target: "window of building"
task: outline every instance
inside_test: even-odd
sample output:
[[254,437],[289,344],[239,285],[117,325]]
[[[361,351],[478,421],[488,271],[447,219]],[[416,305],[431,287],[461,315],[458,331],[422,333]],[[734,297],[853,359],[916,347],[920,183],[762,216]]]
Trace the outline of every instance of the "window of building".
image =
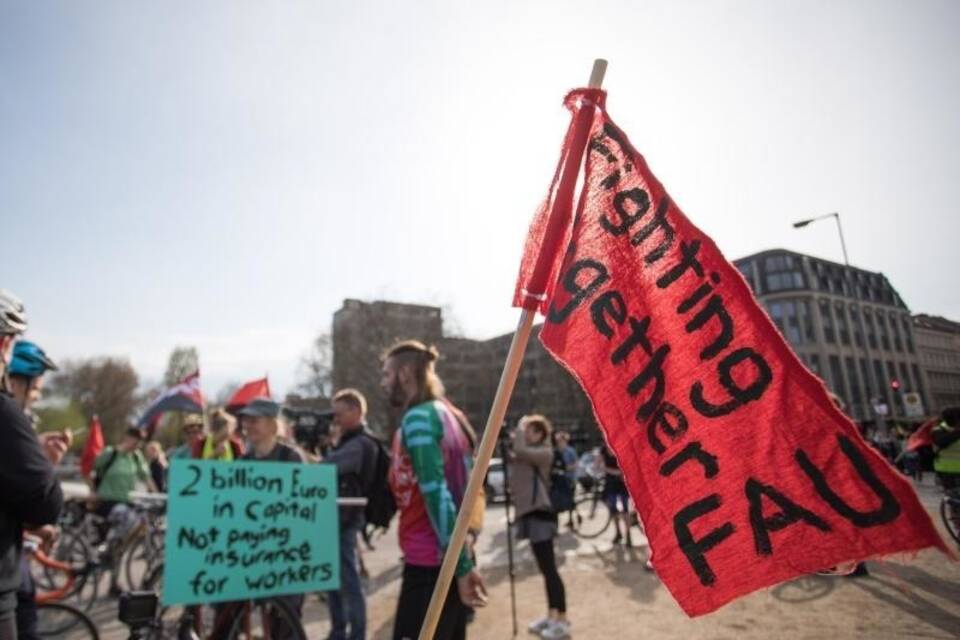
[[834,307],[837,327],[841,344],[848,345],[851,343],[850,338],[850,333],[843,302],[836,302]]
[[809,364],[812,371],[818,376],[822,378],[823,374],[820,359],[817,354],[811,354],[809,357]]
[[812,343],[815,341],[813,320],[808,301],[802,300],[797,302],[797,309],[803,336],[805,342]]
[[889,321],[893,336],[893,341],[894,349],[898,352],[903,352],[903,347],[900,330],[900,324],[896,315],[892,311],[890,314]]
[[831,379],[832,377],[832,390],[843,399],[845,403],[849,406],[849,400],[842,370],[840,358],[834,355],[828,357]]
[[855,360],[851,357],[845,358],[846,372],[851,394],[850,399],[855,405],[859,405],[862,401],[861,388],[858,378]]
[[911,323],[910,318],[907,314],[902,317],[902,325],[907,351],[911,354],[915,352],[912,336]]
[[872,313],[870,308],[864,307],[863,311],[865,327],[866,327],[867,341],[870,347],[874,349],[878,348],[876,333]]
[[799,303],[792,301],[788,301],[784,303],[786,335],[788,341],[795,346],[804,343],[801,327],[801,321],[799,317]]
[[876,319],[879,331],[880,341],[882,348],[889,351],[891,346],[890,344],[890,340],[885,317],[882,313],[878,312],[876,315]]
[[836,343],[836,337],[832,318],[831,314],[829,301],[822,299],[819,301],[819,305],[821,320],[825,341],[829,343]]
[[901,389],[905,391],[916,391],[916,387],[910,377],[909,371],[906,363],[900,361],[899,365]]
[[781,333],[784,334],[784,323],[783,319],[784,315],[784,304],[781,302],[771,302],[768,307],[771,318]]
[[864,387],[865,397],[869,398],[871,394],[871,390],[874,388],[871,384],[870,380],[869,367],[866,359],[861,358],[859,361],[860,367],[861,379]]
[[860,318],[860,314],[857,305],[850,305],[850,315],[854,342],[857,347],[864,347],[864,342],[862,324]]
[[926,411],[929,411],[931,408],[927,401],[926,389],[925,389],[918,365],[913,363],[912,368],[916,389],[920,394]]
[[877,390],[876,395],[877,399],[881,400],[890,406],[890,393],[889,382],[886,375],[885,375],[882,362],[878,360],[873,360],[874,370],[874,380],[877,386]]

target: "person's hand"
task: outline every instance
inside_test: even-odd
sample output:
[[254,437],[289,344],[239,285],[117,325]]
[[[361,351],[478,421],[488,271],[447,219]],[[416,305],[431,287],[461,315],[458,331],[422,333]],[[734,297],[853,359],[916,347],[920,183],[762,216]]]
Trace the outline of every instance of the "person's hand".
[[72,439],[72,435],[68,430],[64,432],[51,432],[40,434],[41,445],[48,460],[54,465],[58,465],[69,448],[69,443]]
[[462,603],[467,606],[473,608],[484,607],[487,603],[487,594],[483,580],[478,571],[474,568],[468,573],[460,577],[456,578],[458,593]]
[[220,457],[225,455],[227,451],[227,441],[220,441],[216,446],[214,452],[215,456]]
[[44,526],[23,532],[25,535],[38,539],[40,543],[40,549],[45,553],[49,553],[54,543],[59,536],[59,532],[56,526],[52,525],[44,525]]

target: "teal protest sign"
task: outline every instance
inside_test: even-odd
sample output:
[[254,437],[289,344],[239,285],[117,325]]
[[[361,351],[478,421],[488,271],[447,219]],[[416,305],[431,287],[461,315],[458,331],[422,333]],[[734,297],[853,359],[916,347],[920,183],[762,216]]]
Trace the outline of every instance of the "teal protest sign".
[[336,469],[334,465],[243,461],[223,462],[174,459],[170,469],[162,601],[166,604],[191,604],[250,599],[276,595],[338,589],[340,581]]

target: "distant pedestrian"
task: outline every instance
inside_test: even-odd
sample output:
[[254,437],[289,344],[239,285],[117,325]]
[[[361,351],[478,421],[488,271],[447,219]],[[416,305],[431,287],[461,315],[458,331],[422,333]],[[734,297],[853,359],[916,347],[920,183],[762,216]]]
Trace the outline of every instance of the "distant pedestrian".
[[155,441],[149,441],[144,448],[144,454],[148,464],[151,478],[157,491],[161,493],[165,493],[168,467],[168,462],[159,442]]
[[553,433],[553,458],[550,475],[550,493],[554,509],[559,517],[567,513],[567,526],[572,529],[574,525],[574,499],[576,487],[576,472],[578,459],[576,451],[569,443],[570,437],[567,432],[558,430]]
[[545,584],[548,608],[547,615],[531,623],[527,629],[545,639],[565,638],[570,634],[571,625],[566,615],[565,586],[558,572],[553,542],[558,530],[557,514],[553,507],[550,496],[550,472],[554,458],[551,436],[552,426],[548,419],[541,415],[527,415],[521,419],[513,435],[510,471],[510,486],[517,514],[518,539],[528,539]]
[[[615,530],[614,545],[625,541],[626,546],[632,546],[630,530],[629,511],[629,495],[623,477],[622,471],[611,448],[607,444],[602,451],[605,474],[602,496],[611,513]],[[621,534],[621,525],[623,530]]]
[[182,426],[183,443],[169,452],[168,459],[189,458],[193,457],[193,449],[196,442],[203,439],[204,435],[204,428],[202,415],[194,414],[189,414],[184,419]]
[[[380,449],[366,426],[367,401],[365,397],[356,389],[343,389],[334,394],[333,401],[334,420],[340,434],[335,446],[325,455],[323,462],[336,465],[340,497],[368,497],[374,484]],[[360,578],[357,543],[365,525],[363,507],[343,507],[339,510],[341,585],[340,590],[327,592],[332,630],[327,640],[363,640],[366,636],[366,604]]]

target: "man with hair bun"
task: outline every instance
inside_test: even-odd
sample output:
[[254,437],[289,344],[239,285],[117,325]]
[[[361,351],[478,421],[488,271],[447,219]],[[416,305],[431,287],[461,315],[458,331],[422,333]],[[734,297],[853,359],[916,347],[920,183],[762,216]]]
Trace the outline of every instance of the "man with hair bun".
[[[440,569],[444,553],[452,535],[459,507],[464,495],[472,464],[472,448],[475,438],[468,424],[458,418],[457,412],[444,398],[443,385],[435,370],[438,351],[418,341],[410,340],[396,343],[384,354],[380,386],[392,405],[404,411],[400,427],[394,435],[389,480],[400,513],[398,533],[404,564],[393,636],[394,640],[418,637]],[[438,640],[458,640],[466,637],[468,607],[482,606],[487,601],[483,581],[465,549],[460,554],[456,569],[456,589],[451,588],[447,595],[434,638]]]

